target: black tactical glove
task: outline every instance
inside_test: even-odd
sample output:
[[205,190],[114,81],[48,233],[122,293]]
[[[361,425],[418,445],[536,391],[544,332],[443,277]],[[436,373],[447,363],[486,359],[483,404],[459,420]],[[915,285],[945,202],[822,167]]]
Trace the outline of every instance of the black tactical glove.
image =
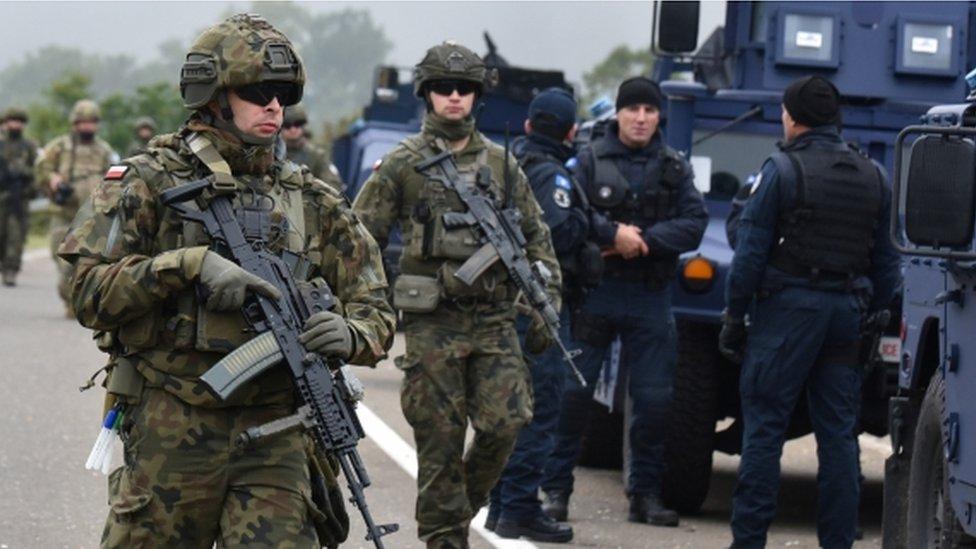
[[334,357],[346,360],[351,356],[353,344],[351,332],[344,318],[340,315],[330,311],[321,311],[309,317],[304,326],[305,331],[300,335],[299,339],[309,351],[328,357]]
[[540,316],[533,311],[532,314],[532,320],[526,333],[524,344],[526,352],[537,355],[542,353],[555,343],[550,332]]
[[273,285],[257,276],[249,273],[236,264],[214,252],[208,250],[203,260],[199,276],[200,282],[208,293],[205,305],[208,310],[217,311],[233,311],[242,307],[248,290],[255,292],[275,300],[280,298],[281,294]]
[[741,318],[736,319],[729,316],[727,311],[723,311],[722,318],[723,322],[719,337],[718,347],[721,354],[730,361],[736,364],[741,364],[744,359],[745,348],[747,336],[745,321]]

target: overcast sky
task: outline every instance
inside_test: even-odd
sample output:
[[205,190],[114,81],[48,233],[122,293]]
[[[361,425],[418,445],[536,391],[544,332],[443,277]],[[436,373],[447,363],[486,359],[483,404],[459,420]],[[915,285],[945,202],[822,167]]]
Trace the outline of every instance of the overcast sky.
[[[408,66],[418,62],[426,48],[444,39],[453,38],[480,53],[486,51],[481,33],[488,29],[500,51],[514,65],[564,70],[569,81],[580,82],[582,73],[601,60],[617,45],[626,44],[635,48],[649,48],[652,2],[362,2],[331,2],[302,2],[312,10],[325,11],[354,7],[368,9],[394,45],[388,61],[398,65]],[[23,57],[30,50],[49,44],[72,46],[91,52],[111,53],[126,52],[143,60],[156,56],[158,44],[176,37],[188,44],[199,30],[217,20],[229,5],[244,10],[248,2],[95,2],[77,1],[46,2],[0,2],[0,20],[4,23],[0,36],[0,68]],[[712,29],[724,19],[724,1],[705,2],[702,20],[702,29]],[[709,32],[702,30],[700,40],[704,39]]]

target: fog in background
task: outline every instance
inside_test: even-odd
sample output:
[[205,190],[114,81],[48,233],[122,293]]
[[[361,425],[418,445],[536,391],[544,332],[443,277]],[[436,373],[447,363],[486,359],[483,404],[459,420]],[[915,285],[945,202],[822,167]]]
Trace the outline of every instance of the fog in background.
[[[652,2],[299,2],[314,12],[338,11],[347,8],[368,10],[393,44],[387,62],[404,66],[415,65],[429,45],[451,37],[481,53],[486,52],[482,32],[489,31],[503,56],[514,65],[564,70],[570,82],[578,83],[583,73],[601,60],[615,47],[622,44],[635,48],[649,48]],[[143,62],[158,58],[160,44],[175,39],[187,46],[200,30],[217,21],[229,10],[247,10],[248,2],[32,2],[0,2],[0,20],[4,23],[0,37],[0,69],[23,58],[27,52],[52,44],[77,48],[86,52],[108,54],[126,53]],[[703,2],[702,29],[712,29],[724,19],[724,2]],[[707,37],[708,31],[702,31],[700,41]],[[166,76],[175,81],[176,75]]]

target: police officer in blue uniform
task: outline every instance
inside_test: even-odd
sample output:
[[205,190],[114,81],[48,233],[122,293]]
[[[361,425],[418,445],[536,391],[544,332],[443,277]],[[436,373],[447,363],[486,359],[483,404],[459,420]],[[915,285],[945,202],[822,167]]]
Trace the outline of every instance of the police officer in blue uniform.
[[[742,457],[733,502],[732,529],[735,548],[763,547],[775,512],[784,435],[793,409],[805,389],[818,449],[818,539],[825,548],[850,548],[855,538],[859,493],[859,471],[855,426],[859,405],[861,376],[856,364],[861,317],[890,303],[899,282],[899,258],[887,236],[886,222],[890,211],[890,193],[882,168],[843,141],[839,133],[839,93],[830,82],[816,75],[795,81],[784,92],[782,118],[786,142],[765,162],[743,211],[737,233],[738,244],[727,281],[725,318],[718,346],[729,359],[743,360],[740,385],[744,430]],[[751,318],[747,331],[744,318]]]
[[[566,166],[574,157],[575,151],[570,144],[574,136],[577,105],[571,94],[562,88],[550,88],[539,93],[530,104],[525,126],[526,136],[513,142],[513,151],[528,179],[548,225],[563,275],[564,307],[561,313],[561,339],[568,343],[570,339],[569,311],[587,286],[598,282],[602,270],[602,258],[599,247],[588,239],[592,219],[595,227],[610,223],[597,213],[591,216],[586,197]],[[529,324],[524,316],[519,323],[531,367],[534,402],[533,419],[521,431],[514,450],[498,483],[492,492],[487,527],[503,538],[525,537],[535,541],[565,543],[573,538],[571,526],[553,520],[542,512],[538,492],[543,470],[554,445],[564,383],[576,383],[565,376],[567,367],[558,348],[551,346],[541,354],[533,354],[537,334],[525,334]]]
[[691,166],[681,155],[666,145],[659,129],[662,94],[656,82],[639,76],[621,83],[616,100],[617,117],[604,135],[580,152],[576,175],[592,205],[614,223],[593,229],[597,240],[607,251],[603,281],[587,295],[584,305],[573,316],[574,338],[583,351],[577,362],[589,385],[585,388],[568,384],[563,401],[556,446],[547,466],[543,487],[547,500],[544,509],[558,520],[566,517],[569,497],[573,488],[573,470],[580,451],[585,415],[603,359],[612,340],[619,335],[622,342],[621,367],[626,370],[628,389],[633,405],[628,426],[631,449],[626,491],[630,501],[629,521],[676,527],[679,515],[663,506],[660,497],[664,460],[665,431],[677,354],[675,325],[671,309],[670,281],[674,278],[679,254],[698,247],[709,219],[701,195],[694,186]]

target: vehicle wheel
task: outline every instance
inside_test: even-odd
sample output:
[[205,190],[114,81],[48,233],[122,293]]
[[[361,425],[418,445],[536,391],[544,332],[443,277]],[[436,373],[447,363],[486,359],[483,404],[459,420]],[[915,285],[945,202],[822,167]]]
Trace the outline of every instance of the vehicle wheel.
[[944,379],[940,373],[936,373],[929,386],[921,406],[915,433],[908,487],[907,546],[913,548],[934,548],[944,549],[966,547],[976,547],[976,539],[965,534],[953,510],[949,497],[943,450],[942,420],[944,407]]
[[674,375],[671,415],[668,425],[669,432],[666,453],[667,468],[663,479],[662,496],[667,506],[683,514],[695,513],[699,511],[707,495],[710,483],[720,382],[719,369],[724,364],[717,347],[719,326],[711,324],[678,322],[678,361]]

